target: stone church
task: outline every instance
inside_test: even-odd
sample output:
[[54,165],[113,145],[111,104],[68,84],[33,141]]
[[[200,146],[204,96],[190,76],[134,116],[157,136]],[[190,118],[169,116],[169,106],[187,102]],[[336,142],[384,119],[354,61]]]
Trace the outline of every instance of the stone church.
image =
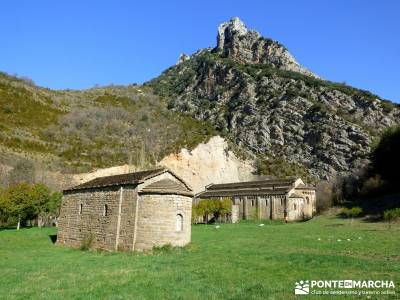
[[57,239],[57,244],[80,247],[85,243],[90,243],[93,248],[108,250],[137,251],[148,250],[154,247],[169,244],[173,246],[184,246],[190,242],[191,236],[192,189],[179,177],[168,169],[157,169],[105,177],[101,177],[63,191],[64,193],[59,222],[59,231]]
[[303,220],[312,218],[316,211],[316,197],[315,188],[306,184],[299,178],[287,179],[267,180],[218,184],[207,185],[205,190],[195,196],[195,203],[202,199],[222,199],[229,198],[232,202],[231,221],[234,223],[241,219],[271,219],[275,220],[287,217],[288,221]]

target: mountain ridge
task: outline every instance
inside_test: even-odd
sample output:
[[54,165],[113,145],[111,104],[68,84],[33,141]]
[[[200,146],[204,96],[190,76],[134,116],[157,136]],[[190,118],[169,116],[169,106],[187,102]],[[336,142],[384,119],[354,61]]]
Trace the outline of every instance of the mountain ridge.
[[328,179],[339,174],[346,174],[368,162],[368,154],[374,142],[387,127],[400,123],[399,105],[384,100],[370,92],[322,79],[298,63],[285,47],[278,42],[261,36],[255,30],[249,30],[240,19],[234,18],[218,27],[216,46],[211,48],[201,49],[190,56],[181,55],[177,63],[166,70],[159,76],[142,85],[112,86],[98,87],[82,90],[53,90],[36,86],[31,82],[0,73],[0,162],[11,166],[18,160],[25,158],[41,161],[46,168],[75,172],[81,172],[128,163],[143,167],[157,163],[168,154],[178,153],[183,147],[190,150],[215,135],[223,136],[237,155],[253,160],[258,174],[279,176],[308,175],[315,179]]
[[163,72],[160,76],[147,83],[158,94],[167,99],[169,108],[192,116],[199,120],[208,120],[234,143],[244,148],[264,164],[281,159],[294,163],[298,163],[308,169],[312,175],[318,178],[329,178],[337,174],[346,173],[366,163],[373,141],[388,127],[400,123],[400,112],[397,105],[385,100],[369,92],[341,84],[323,80],[299,65],[295,71],[290,63],[275,63],[281,61],[288,61],[282,58],[293,57],[290,53],[268,51],[270,44],[259,44],[259,35],[254,31],[249,31],[240,20],[235,18],[221,25],[217,34],[217,46],[212,49],[203,49]]

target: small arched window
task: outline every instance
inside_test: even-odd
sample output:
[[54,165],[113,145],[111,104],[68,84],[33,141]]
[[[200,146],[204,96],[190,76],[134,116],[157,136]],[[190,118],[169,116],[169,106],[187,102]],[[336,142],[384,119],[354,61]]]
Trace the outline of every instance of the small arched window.
[[268,206],[268,199],[265,200],[265,205]]
[[107,216],[108,214],[108,206],[106,203],[103,208],[103,216]]
[[281,207],[283,204],[283,200],[281,198],[280,201]]
[[309,204],[309,197],[306,197],[307,204]]
[[79,205],[78,212],[80,216],[82,213],[83,208],[83,204],[81,202]]
[[176,231],[183,231],[183,216],[181,214],[177,214],[176,217]]
[[298,209],[297,208],[295,203],[294,206],[294,210]]
[[253,201],[252,199],[251,204],[253,207],[255,203],[254,204],[254,200]]

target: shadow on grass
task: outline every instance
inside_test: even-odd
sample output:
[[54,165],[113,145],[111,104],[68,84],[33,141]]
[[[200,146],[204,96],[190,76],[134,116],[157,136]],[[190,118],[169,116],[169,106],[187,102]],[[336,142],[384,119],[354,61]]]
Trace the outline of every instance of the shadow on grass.
[[382,216],[378,215],[367,215],[362,221],[362,222],[367,223],[379,223],[383,222],[383,220]]
[[17,228],[12,226],[7,227],[9,226],[5,227],[0,227],[0,231],[10,230],[14,230]]
[[49,235],[49,237],[53,244],[55,244],[57,240],[57,235]]
[[[5,227],[0,227],[0,231],[11,230],[15,230],[17,229],[16,226],[3,226]],[[33,226],[24,226],[19,229],[30,229],[35,227]]]
[[335,224],[328,224],[324,226],[326,227],[337,227],[344,226],[344,224],[342,223],[339,223]]

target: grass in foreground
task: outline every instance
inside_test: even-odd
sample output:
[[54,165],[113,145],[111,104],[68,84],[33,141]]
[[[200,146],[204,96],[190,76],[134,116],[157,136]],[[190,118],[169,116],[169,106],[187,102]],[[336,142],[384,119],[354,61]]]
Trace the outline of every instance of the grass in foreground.
[[[323,216],[304,223],[285,224],[270,222],[261,227],[254,223],[228,224],[216,229],[212,226],[199,225],[192,228],[192,244],[184,249],[158,249],[152,253],[143,254],[98,252],[94,251],[85,252],[54,245],[49,237],[57,233],[55,228],[12,230],[0,230],[0,268],[2,277],[0,283],[0,298],[9,299],[294,299],[294,283],[300,280],[359,279],[394,280],[399,294],[400,278],[400,225],[395,225],[389,231],[386,224],[355,221],[351,227],[348,221],[331,216]],[[351,297],[337,296],[333,299],[351,299]],[[320,299],[331,299],[329,295]]]

